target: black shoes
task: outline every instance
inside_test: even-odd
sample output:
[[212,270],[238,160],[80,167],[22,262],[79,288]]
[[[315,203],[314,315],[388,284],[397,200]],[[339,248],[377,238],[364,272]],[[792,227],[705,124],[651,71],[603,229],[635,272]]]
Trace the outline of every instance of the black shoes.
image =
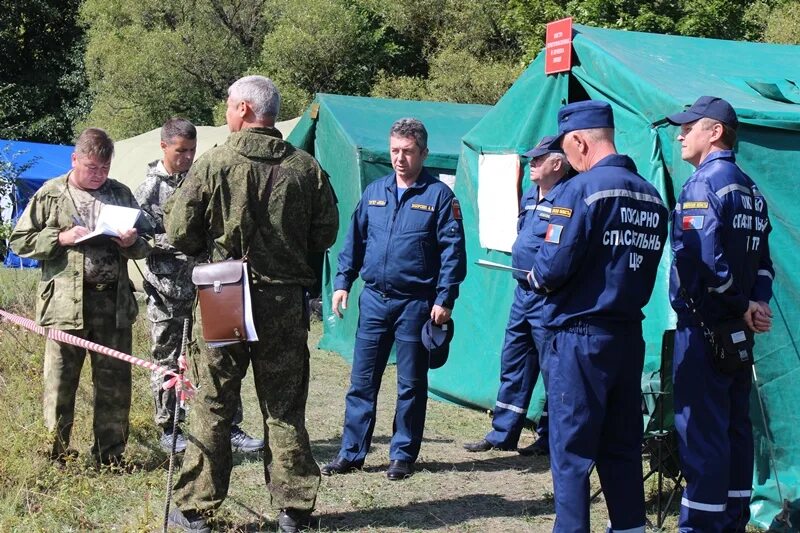
[[191,533],[210,533],[211,529],[202,514],[192,511],[188,511],[184,513],[177,507],[171,510],[168,516],[168,526],[172,526]]
[[413,463],[411,462],[400,460],[391,460],[386,473],[387,478],[392,481],[402,480],[409,477],[413,474]]
[[[335,460],[321,468],[321,474],[325,476],[330,476],[334,474],[345,474],[363,468],[364,461],[349,461],[338,456]],[[391,460],[386,473],[387,478],[393,481],[405,479],[413,474],[413,463],[401,460]]]
[[522,448],[518,448],[518,453],[523,456],[549,456],[549,446],[546,442],[546,439],[540,438],[532,444],[528,446]]
[[309,525],[310,513],[294,509],[289,508],[280,510],[277,520],[280,531],[284,533],[296,533],[303,529],[307,529]]
[[262,450],[265,444],[263,440],[254,438],[249,435],[237,425],[233,425],[231,431],[231,443],[233,451],[242,452],[257,452]]
[[492,450],[507,451],[516,451],[512,448],[505,448],[496,446],[487,441],[485,438],[480,441],[463,444],[464,449],[469,452],[483,452]]
[[[162,450],[167,453],[171,453],[172,449],[173,432],[171,430],[165,430],[159,441],[159,445]],[[176,432],[177,436],[175,446],[175,453],[180,453],[184,452],[187,446],[187,441],[179,427]]]
[[352,462],[342,458],[338,457],[334,460],[321,468],[321,475],[330,476],[334,474],[345,474],[362,468],[364,463],[363,461],[354,461]]
[[486,440],[482,439],[481,441],[466,443],[463,446],[464,449],[469,452],[483,452],[491,450],[495,447]]

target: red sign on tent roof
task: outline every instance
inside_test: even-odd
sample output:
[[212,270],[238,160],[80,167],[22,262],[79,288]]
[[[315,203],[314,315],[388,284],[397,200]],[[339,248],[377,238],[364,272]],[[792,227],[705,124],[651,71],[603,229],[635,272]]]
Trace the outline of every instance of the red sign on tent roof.
[[567,72],[571,69],[572,51],[572,17],[548,23],[546,27],[546,51],[545,73],[550,74],[562,72]]

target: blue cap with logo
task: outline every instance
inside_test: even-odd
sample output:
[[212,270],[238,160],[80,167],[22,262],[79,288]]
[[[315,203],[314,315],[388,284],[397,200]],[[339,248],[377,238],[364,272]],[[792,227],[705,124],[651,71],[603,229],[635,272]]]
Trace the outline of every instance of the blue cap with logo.
[[565,105],[558,112],[558,135],[553,141],[551,147],[559,146],[563,136],[567,133],[578,130],[605,128],[614,128],[614,121],[613,112],[610,104],[604,101],[596,100],[586,100]]
[[707,96],[701,96],[685,111],[668,116],[666,120],[674,125],[680,125],[690,123],[698,120],[702,118],[710,118],[723,123],[734,129],[738,128],[738,119],[735,111],[731,105],[725,100],[719,97]]
[[553,141],[557,138],[554,136],[544,136],[534,148],[523,154],[525,157],[533,159],[551,153],[564,153],[559,146],[553,146]]
[[424,325],[421,334],[421,340],[424,347],[428,350],[429,356],[429,369],[435,369],[444,365],[448,358],[449,354],[449,345],[454,335],[454,321],[451,319],[441,325],[436,325],[430,318]]

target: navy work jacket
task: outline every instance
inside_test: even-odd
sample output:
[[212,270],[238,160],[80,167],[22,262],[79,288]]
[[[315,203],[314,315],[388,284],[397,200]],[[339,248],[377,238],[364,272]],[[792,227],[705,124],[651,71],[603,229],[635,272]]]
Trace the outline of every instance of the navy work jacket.
[[773,267],[769,251],[768,237],[771,230],[766,201],[751,178],[736,165],[734,153],[728,149],[709,153],[684,185],[673,213],[672,236],[673,260],[670,275],[670,294],[672,305],[682,322],[696,323],[679,292],[681,284],[692,299],[703,320],[712,326],[721,319],[741,317],[748,308],[748,300],[768,302],[772,295]]
[[434,304],[452,309],[458,294],[459,285],[466,276],[466,257],[465,240],[460,206],[455,196],[448,186],[431,176],[424,167],[417,181],[403,193],[398,202],[396,177],[393,173],[368,185],[355,211],[344,243],[338,257],[338,270],[334,283],[334,290],[349,290],[359,273],[368,287],[388,297],[420,297],[435,298]]
[[667,236],[668,212],[657,190],[637,173],[635,165],[628,156],[613,154],[604,158],[587,171],[577,175],[566,182],[555,199],[544,241],[535,257],[532,275],[536,291],[548,294],[544,302],[543,320],[545,327],[561,327],[577,322],[604,325],[641,321],[644,316],[641,310],[649,300],[654,286],[657,269]]
[[[529,188],[520,203],[520,210],[517,227],[517,237],[512,247],[512,267],[527,270],[532,268],[535,256],[544,238],[550,218],[551,209],[553,201],[562,185],[566,182],[567,178],[565,177],[553,186],[543,198],[539,199],[539,187],[535,185]],[[526,272],[513,271],[513,277],[524,285],[528,285]]]

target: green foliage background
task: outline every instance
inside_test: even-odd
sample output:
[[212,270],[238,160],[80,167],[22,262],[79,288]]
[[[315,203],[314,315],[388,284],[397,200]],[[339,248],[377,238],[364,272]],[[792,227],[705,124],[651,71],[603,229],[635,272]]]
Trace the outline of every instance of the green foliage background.
[[27,0],[0,0],[0,47],[8,53],[0,71],[0,137],[66,143],[86,125],[102,126],[118,139],[158,127],[168,116],[182,115],[200,124],[222,123],[227,85],[242,75],[255,72],[274,78],[285,99],[281,119],[297,116],[318,92],[494,104],[543,46],[545,22],[571,15],[579,23],[611,28],[716,38],[800,44],[800,0],[431,0],[189,0]]

